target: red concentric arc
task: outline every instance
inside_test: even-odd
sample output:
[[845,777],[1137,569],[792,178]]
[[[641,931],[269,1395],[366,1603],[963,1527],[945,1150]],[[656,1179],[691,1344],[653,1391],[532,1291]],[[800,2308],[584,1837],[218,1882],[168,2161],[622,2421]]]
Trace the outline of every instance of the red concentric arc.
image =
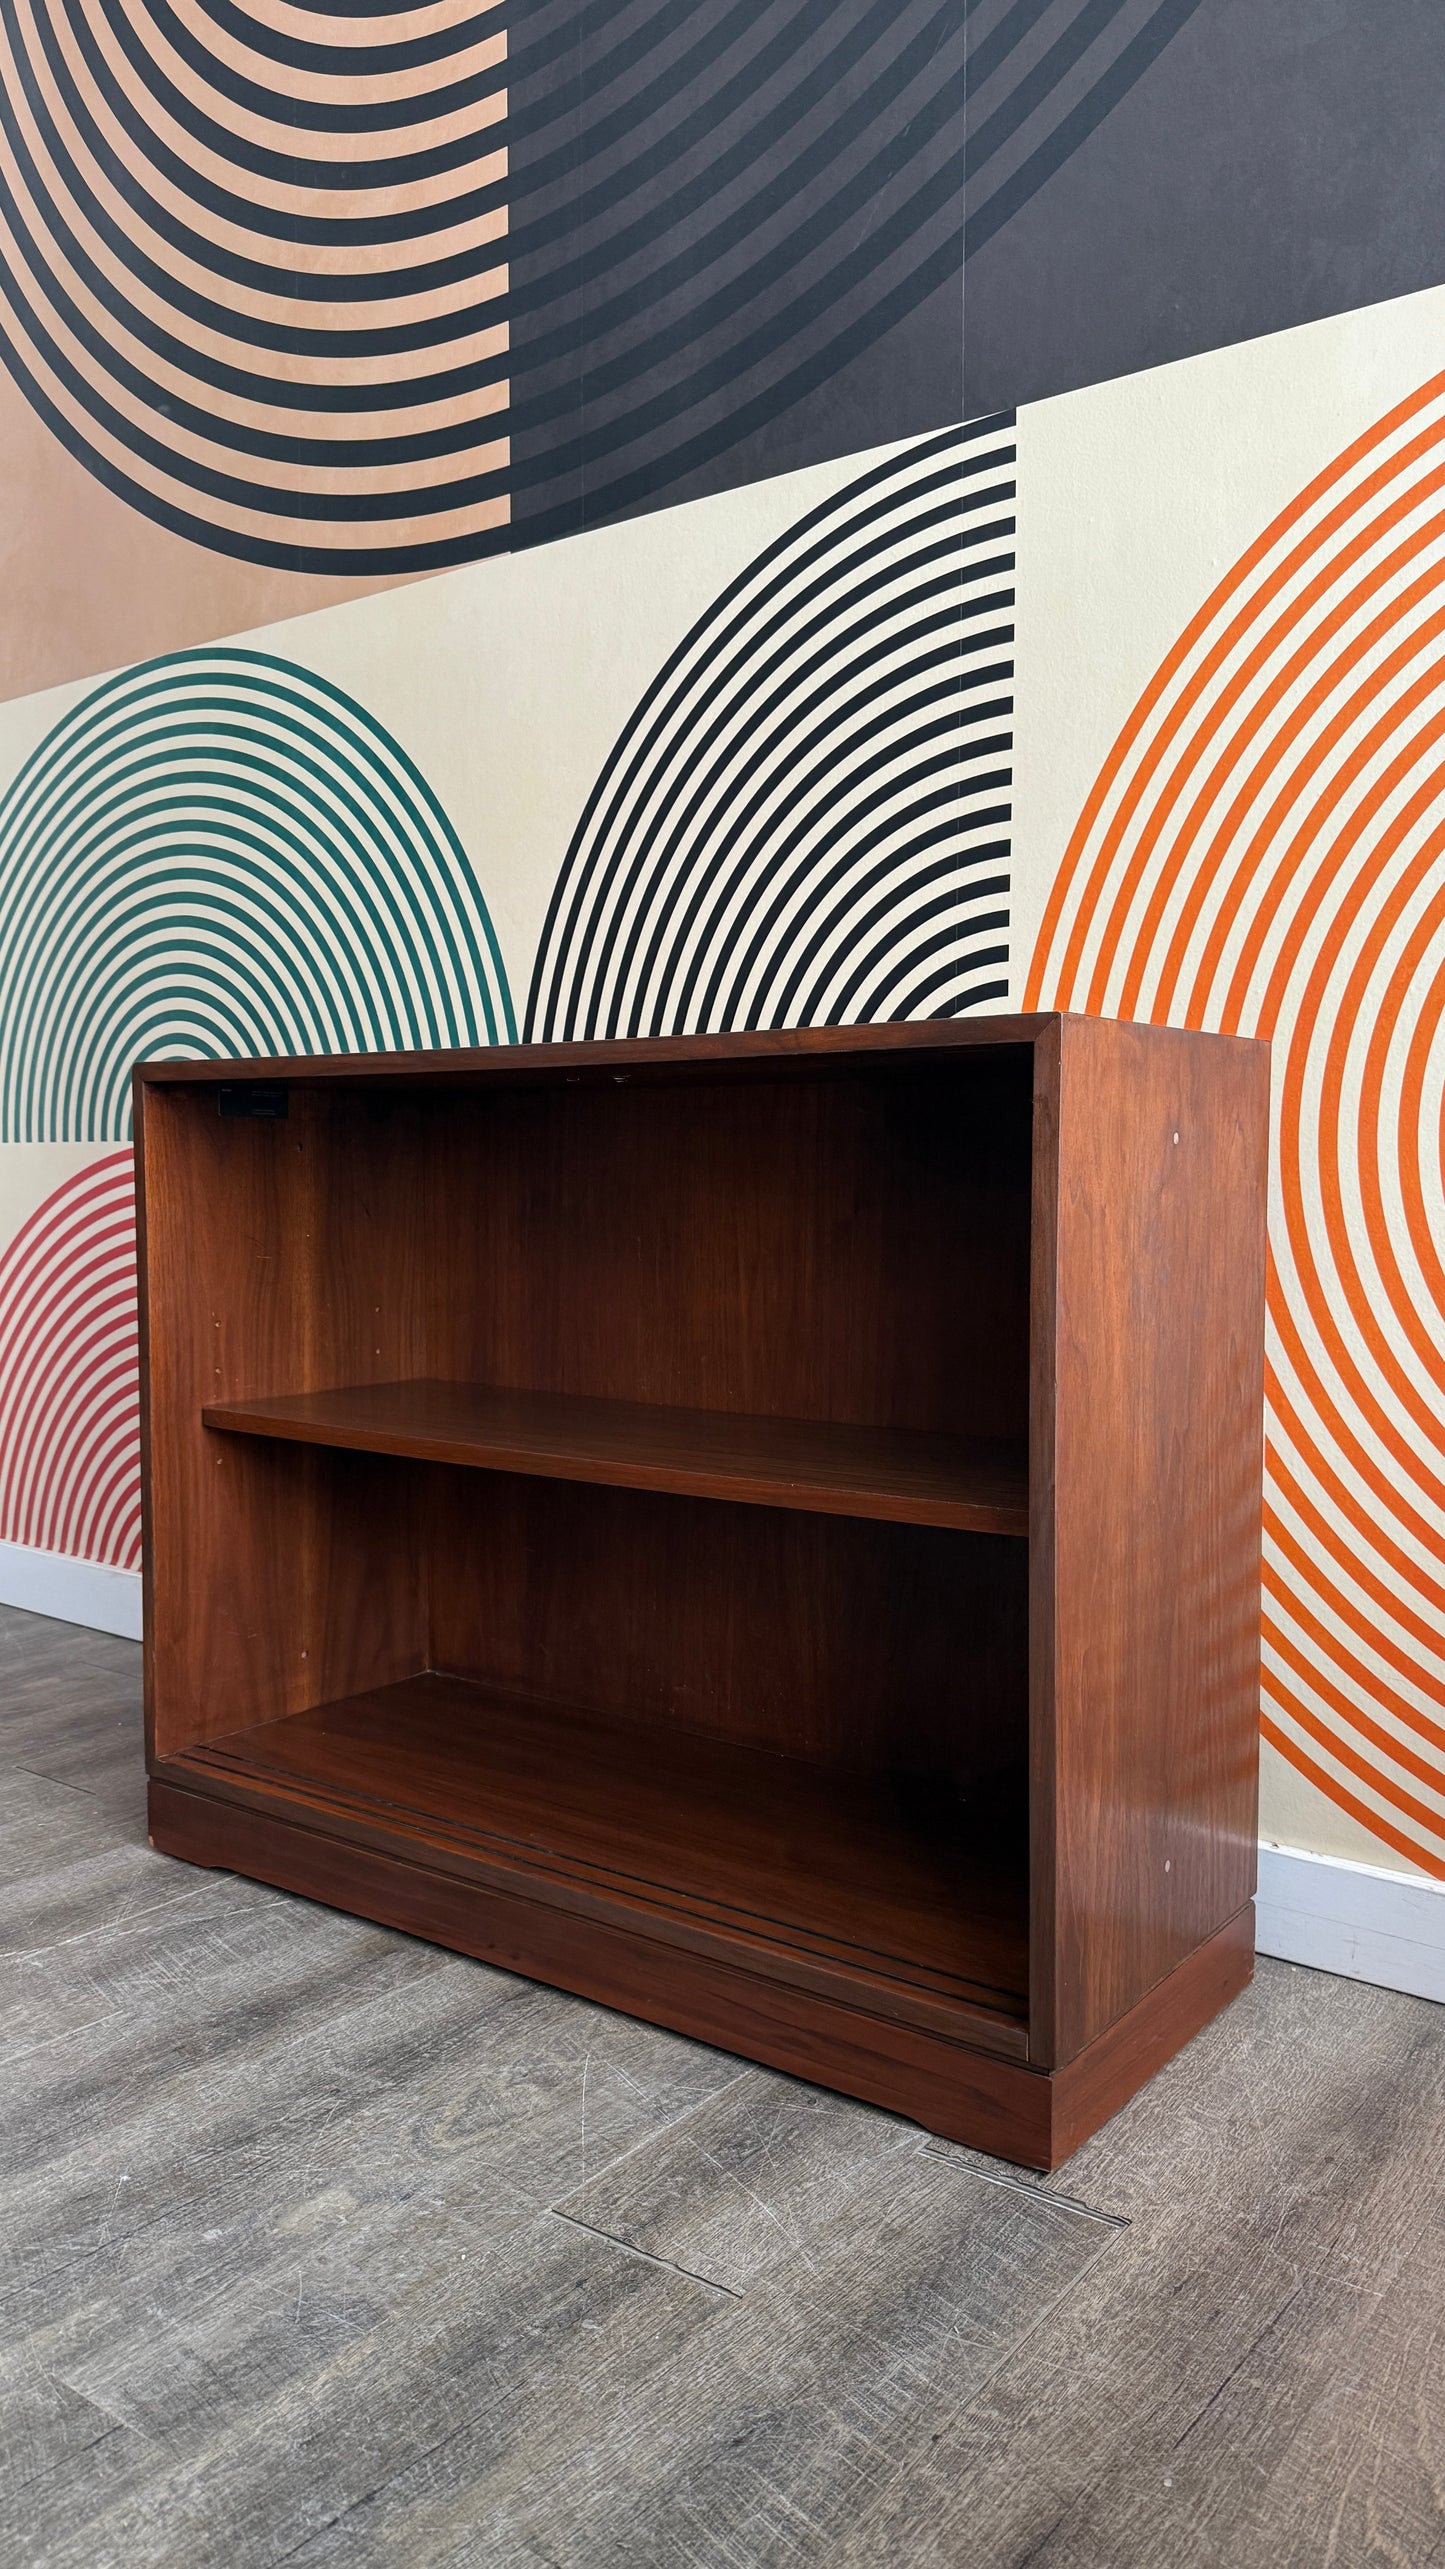
[[1276,518],[1202,606],[1141,697],[1091,792],[1053,886],[1023,1002],[1268,1036],[1275,1048],[1266,1491],[1265,1733],[1294,1767],[1387,1847],[1445,1878],[1445,622],[1445,377],[1434,378],[1353,443]]
[[119,1151],[77,1172],[47,1198],[0,1255],[0,1538],[119,1567],[136,1568],[140,1561],[139,1411],[134,1189],[131,1153]]

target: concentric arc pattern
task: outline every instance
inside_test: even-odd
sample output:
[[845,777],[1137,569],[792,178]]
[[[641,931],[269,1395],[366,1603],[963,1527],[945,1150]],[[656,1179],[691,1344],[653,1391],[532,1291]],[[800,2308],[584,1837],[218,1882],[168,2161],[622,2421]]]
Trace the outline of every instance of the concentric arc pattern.
[[507,526],[506,37],[496,0],[425,0],[390,15],[253,0],[246,11],[183,0],[13,0],[0,14],[0,356],[54,433],[109,488],[173,532],[244,560],[298,570],[375,575],[439,566],[486,550]]
[[129,1569],[139,1567],[141,1542],[138,1361],[134,1185],[131,1154],[124,1150],[93,1163],[61,1183],[0,1253],[0,1539]]
[[766,470],[777,422],[795,463],[835,451],[835,422],[861,401],[872,441],[957,411],[964,245],[977,250],[1051,177],[1146,73],[1199,0],[708,0],[671,12],[640,0],[418,0],[390,11],[267,0],[9,0],[0,14],[0,358],[53,433],[109,489],[175,534],[258,565],[374,579],[437,568]]
[[0,801],[0,1140],[120,1140],[129,1129],[129,1071],[137,1057],[212,1058],[446,1047],[503,1041],[515,1033],[504,969],[479,885],[444,811],[398,743],[354,701],[309,671],[252,651],[220,647],[143,664],[97,688],[49,733]]
[[[514,540],[529,542],[685,493],[834,452],[840,374],[870,425],[865,444],[957,417],[962,403],[962,264],[1044,185],[1146,74],[1200,0],[814,0],[709,0],[667,13],[646,0],[541,0],[511,14],[509,85]],[[944,394],[941,342],[948,343],[954,379]]]
[[975,256],[1068,160],[1143,77],[1200,5],[1198,0],[1024,0],[966,0],[967,52],[966,243],[969,256]]
[[527,1032],[545,1040],[952,1015],[1006,996],[1013,679],[1014,451],[1012,419],[997,419],[917,443],[827,500],[756,559],[695,625],[637,707],[596,784],[559,877],[538,953]]
[[[651,0],[543,0],[513,20],[509,130],[512,176],[510,301],[515,379],[512,485],[517,540],[534,541],[693,489],[778,468],[743,444],[791,412],[792,462],[836,452],[836,411],[802,427],[800,407],[861,361],[867,368],[867,444],[958,411],[965,15],[955,0],[714,0],[668,13]],[[947,344],[954,385],[941,410],[923,409],[869,353],[940,289],[954,297]]]
[[1082,813],[1042,927],[1025,1001],[1270,1036],[1274,1045],[1275,1152],[1268,1348],[1265,1730],[1284,1757],[1387,1847],[1445,1878],[1445,613],[1445,377],[1435,378],[1342,453],[1266,530],[1195,616],[1135,709]]

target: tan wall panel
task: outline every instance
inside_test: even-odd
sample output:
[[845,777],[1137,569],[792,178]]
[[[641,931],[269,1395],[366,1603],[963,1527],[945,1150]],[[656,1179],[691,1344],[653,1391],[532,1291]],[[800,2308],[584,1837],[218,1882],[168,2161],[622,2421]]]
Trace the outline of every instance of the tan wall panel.
[[110,492],[67,453],[10,378],[0,369],[0,701],[399,585],[397,579],[325,577],[248,565],[172,535]]

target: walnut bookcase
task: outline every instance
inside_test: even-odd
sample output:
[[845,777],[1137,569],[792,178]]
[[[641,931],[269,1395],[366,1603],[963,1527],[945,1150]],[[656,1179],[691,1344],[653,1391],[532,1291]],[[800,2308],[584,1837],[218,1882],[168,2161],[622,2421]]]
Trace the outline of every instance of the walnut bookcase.
[[245,1065],[145,1063],[135,1073],[142,1212],[148,1756],[153,1843],[370,1916],[909,2114],[939,2132],[1042,2168],[1058,2163],[1248,1980],[1253,1942],[1267,1049],[1245,1041],[1056,1017]]

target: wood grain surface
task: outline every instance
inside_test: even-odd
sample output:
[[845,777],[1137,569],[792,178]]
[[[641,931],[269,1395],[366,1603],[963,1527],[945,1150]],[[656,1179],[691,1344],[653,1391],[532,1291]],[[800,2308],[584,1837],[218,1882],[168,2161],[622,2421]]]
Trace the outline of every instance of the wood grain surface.
[[435,1466],[403,1466],[397,1500],[427,1553],[431,1666],[512,1692],[674,1732],[703,1732],[853,1774],[934,1778],[951,1793],[983,1788],[1022,1807],[1027,1787],[1027,1546],[1014,1539]]
[[1052,2080],[1022,2063],[1022,2040],[1003,2017],[954,2005],[951,2034],[942,2034],[918,2004],[877,2006],[877,1983],[830,1973],[809,1960],[785,1976],[760,1966],[755,1952],[738,1961],[716,1959],[716,1941],[688,1938],[675,1920],[666,1939],[537,1895],[536,1884],[513,1893],[478,1879],[461,1886],[456,1876],[224,1797],[155,1779],[150,1787],[150,1832],[156,1849],[211,1868],[245,1867],[255,1878],[393,1926],[509,1970],[917,2119],[954,2138],[968,2136],[1037,2169],[1053,2165]]
[[1026,1445],[929,1435],[911,1429],[851,1426],[421,1379],[203,1406],[202,1423],[210,1429],[627,1488],[662,1490],[819,1512],[1018,1536],[1028,1534]]
[[[310,1088],[354,1081],[359,1062],[367,1079],[418,1093],[458,1088],[616,1084],[620,1072],[631,1082],[709,1080],[718,1062],[771,1081],[796,1075],[808,1081],[833,1064],[847,1072],[860,1057],[882,1065],[914,1055],[942,1059],[976,1048],[996,1049],[1001,1043],[1026,1046],[1057,1017],[1041,1014],[844,1026],[821,1026],[640,1038],[328,1056],[247,1058],[244,1079]],[[145,1060],[136,1074],[147,1086],[233,1084],[239,1075],[236,1060]]]
[[213,1406],[431,1377],[516,1390],[797,1421],[1020,1447],[1027,1429],[1029,1052],[1023,1044],[948,1043],[917,1063],[917,1046],[823,1047],[827,1077],[806,1079],[807,1049],[785,1044],[786,1081],[758,1080],[775,1052],[745,1044],[734,1074],[699,1091],[708,1045],[676,1081],[599,1079],[596,1046],[577,1075],[519,1084],[501,1053],[477,1056],[471,1083],[459,1085],[455,1055],[437,1081],[386,1086],[368,1058],[293,1092],[286,1121],[221,1120],[212,1083],[137,1076],[137,1127],[142,1193],[147,1557],[165,1566],[150,1606],[154,1721],[161,1748],[408,1675],[427,1663],[420,1559],[383,1470],[341,1469],[322,1448],[306,1464],[259,1439],[220,1439],[201,1424]]
[[811,1960],[840,1988],[885,2011],[892,2003],[956,2033],[948,2006],[918,2007],[926,1996],[1003,2016],[1020,2052],[1028,1981],[1023,1802],[950,1791],[945,1778],[859,1777],[691,1732],[665,1732],[433,1674],[205,1744],[162,1770],[193,1793],[214,1788],[343,1837],[643,1931],[743,1960],[745,1948],[780,1976]]
[[1039,1063],[1042,1140],[1035,1210],[1034,1556],[1031,1579],[1034,1791],[1032,2058],[1050,2065],[1070,2060],[1237,1913],[1253,1893],[1256,1861],[1268,1048],[1138,1025],[1065,1019]]
[[[266,1797],[252,1780],[232,1774],[220,1793],[199,1767],[178,1766],[179,1783],[153,1778],[149,1802],[151,1841],[160,1850],[211,1867],[241,1866],[259,1878],[561,1987],[925,2122],[934,2131],[1040,2170],[1054,2169],[1248,1984],[1253,1965],[1252,1920],[1232,1921],[1072,2063],[1052,2073],[1023,2065],[1023,2042],[1005,2017],[955,1999],[946,2018],[935,2002],[810,1954],[780,1970],[777,1951],[725,1941],[674,1913],[660,1936],[650,1922],[621,1924],[622,1904],[563,1897],[545,1874],[504,1871],[473,1860],[469,1880],[414,1859],[435,1844],[397,1855],[398,1830],[327,1829],[325,1804]],[[272,1813],[306,1811],[305,1824]]]
[[290,1451],[272,1443],[208,1436],[200,1420],[207,1401],[270,1391],[300,1364],[324,1380],[390,1379],[426,1370],[427,1256],[415,1121],[406,1114],[293,1117],[283,1123],[220,1120],[210,1091],[143,1081],[136,1088],[141,1267],[143,1489],[149,1718],[157,1751],[411,1673],[425,1662],[425,1614],[419,1554],[395,1508],[394,1467],[374,1458]]

